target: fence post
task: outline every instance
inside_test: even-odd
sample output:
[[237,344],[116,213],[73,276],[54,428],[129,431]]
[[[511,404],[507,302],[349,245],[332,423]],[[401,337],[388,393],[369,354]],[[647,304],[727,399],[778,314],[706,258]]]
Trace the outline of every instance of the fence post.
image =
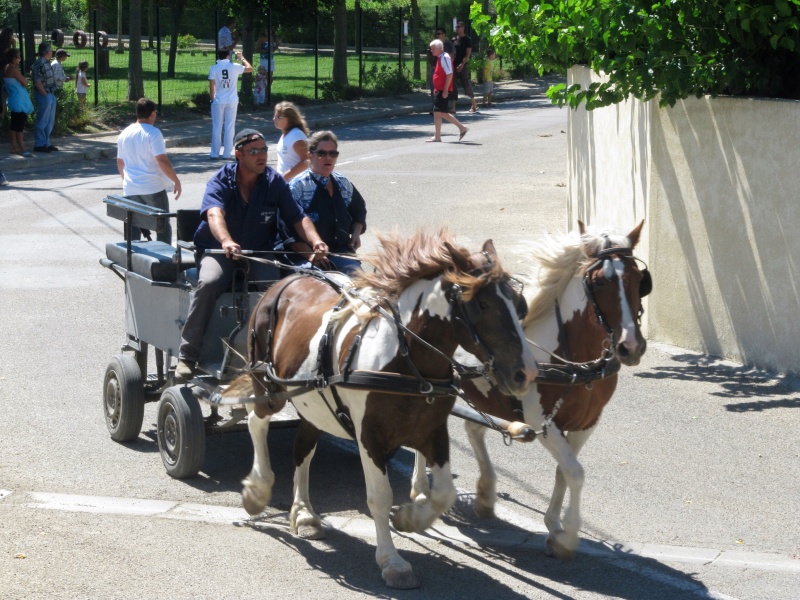
[[215,17],[214,40],[215,49],[214,58],[214,62],[217,59],[219,51],[219,33],[220,27],[219,22],[220,24],[219,13],[219,8],[217,8],[214,13]]
[[94,89],[94,97],[95,107],[99,106],[99,49],[97,31],[98,31],[97,20],[97,9],[93,9],[93,40],[94,62],[94,78],[95,82]]
[[157,83],[158,105],[158,110],[160,111],[162,107],[162,66],[161,43],[160,11],[161,7],[157,7],[156,14],[156,32],[157,70]]
[[[274,58],[272,34],[271,5],[268,0],[267,0],[267,28],[268,46],[269,50],[268,55],[268,70],[274,63]],[[267,78],[266,103],[267,108],[271,106],[271,92],[272,80],[274,75],[274,71],[267,71]]]
[[359,89],[363,91],[363,71],[364,73],[363,65],[363,9],[360,0],[356,0],[356,17],[357,21],[356,30],[356,41],[359,69]]
[[398,49],[398,80],[402,80],[402,74],[403,60],[402,56],[403,50],[403,17],[402,8],[398,8],[398,24],[399,28]]
[[25,65],[24,42],[23,36],[22,19],[22,15],[21,11],[18,11],[17,15],[19,38],[19,47],[21,60],[19,65]]
[[319,99],[318,87],[319,85],[319,69],[318,65],[319,59],[319,28],[320,24],[318,3],[317,2],[315,13],[315,43],[314,47],[315,61],[315,100]]

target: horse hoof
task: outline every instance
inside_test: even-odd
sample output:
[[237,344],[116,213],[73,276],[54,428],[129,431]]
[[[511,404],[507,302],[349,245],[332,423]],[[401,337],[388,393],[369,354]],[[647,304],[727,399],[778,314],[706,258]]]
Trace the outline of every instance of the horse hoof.
[[405,505],[403,505],[394,512],[391,516],[391,521],[393,526],[398,532],[413,533],[419,533],[414,525],[413,518],[411,518],[411,510]]
[[242,498],[243,506],[249,515],[256,516],[263,512],[269,501],[269,498],[263,501],[256,497],[258,496],[250,489],[246,487],[242,492]]
[[575,558],[576,552],[576,548],[572,549],[569,548],[560,542],[555,538],[549,535],[546,540],[546,554],[551,557],[558,558],[565,561],[571,561]]
[[298,525],[295,532],[298,537],[309,540],[317,540],[324,539],[326,536],[324,529],[319,523],[304,523]]
[[411,569],[402,571],[387,567],[382,573],[386,586],[393,589],[412,589],[420,587],[419,581]]
[[494,506],[480,503],[475,503],[474,510],[477,516],[481,519],[487,519],[494,518],[495,516]]

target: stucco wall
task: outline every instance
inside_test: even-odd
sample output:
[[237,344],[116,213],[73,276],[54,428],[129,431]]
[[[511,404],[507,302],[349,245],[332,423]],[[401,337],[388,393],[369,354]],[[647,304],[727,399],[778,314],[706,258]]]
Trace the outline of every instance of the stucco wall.
[[[800,238],[795,231],[800,224],[800,155],[795,140],[800,139],[800,103],[792,101],[724,98],[693,98],[661,110],[656,104],[634,101],[589,112],[582,109],[570,112],[570,157],[569,208],[570,226],[577,217],[596,225],[609,224],[622,231],[647,216],[646,240],[636,254],[649,262],[656,289],[647,304],[646,334],[649,338],[783,372],[800,373],[800,324]],[[589,71],[578,67],[571,72],[570,81],[588,81]]]

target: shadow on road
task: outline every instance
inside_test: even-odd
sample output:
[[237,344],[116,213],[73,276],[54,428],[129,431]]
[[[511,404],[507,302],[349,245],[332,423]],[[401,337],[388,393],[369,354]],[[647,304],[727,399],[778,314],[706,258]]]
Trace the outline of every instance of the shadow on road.
[[637,372],[633,376],[645,379],[670,379],[682,381],[711,383],[719,386],[720,390],[708,392],[713,396],[735,399],[762,398],[756,401],[727,404],[726,409],[731,412],[749,412],[780,408],[800,408],[800,382],[791,378],[780,378],[769,372],[761,371],[749,366],[733,365],[713,357],[693,354],[680,354],[672,357],[677,366],[660,366],[645,372]]

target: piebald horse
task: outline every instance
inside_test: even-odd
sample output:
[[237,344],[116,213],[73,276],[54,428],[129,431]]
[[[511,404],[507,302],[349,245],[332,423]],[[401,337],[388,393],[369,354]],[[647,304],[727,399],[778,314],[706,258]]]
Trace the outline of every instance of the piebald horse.
[[[376,559],[386,585],[393,588],[413,588],[419,584],[410,564],[400,557],[390,536],[390,513],[393,497],[387,473],[388,454],[403,446],[415,449],[432,465],[433,486],[428,494],[400,507],[391,518],[397,530],[422,532],[455,503],[456,495],[449,463],[448,418],[459,382],[456,372],[460,366],[452,358],[459,344],[479,358],[499,389],[508,394],[523,395],[537,374],[537,364],[520,326],[526,310],[524,299],[514,290],[510,276],[500,267],[491,241],[485,242],[482,252],[472,254],[457,245],[446,229],[433,234],[418,233],[408,239],[391,236],[381,237],[381,247],[369,261],[376,271],[356,276],[348,292],[329,284],[323,277],[295,276],[281,281],[264,296],[252,313],[250,348],[252,390],[256,394],[266,391],[265,399],[255,402],[247,420],[255,451],[253,470],[243,482],[243,503],[249,514],[258,515],[270,501],[274,479],[266,444],[270,415],[279,410],[288,394],[301,418],[294,449],[294,498],[290,516],[291,531],[304,538],[316,539],[325,536],[320,517],[313,510],[308,493],[309,467],[320,433],[324,432],[357,441],[366,483],[368,504],[377,532]],[[318,385],[325,371],[326,385]]]
[[[524,329],[526,337],[537,345],[535,352],[540,368],[539,378],[520,399],[506,397],[498,387],[477,380],[464,382],[464,393],[478,408],[502,418],[524,421],[544,433],[537,437],[557,462],[555,484],[545,518],[548,554],[567,559],[574,557],[579,541],[581,491],[584,483],[584,469],[576,456],[596,428],[603,410],[615,391],[619,365],[636,366],[647,347],[640,330],[641,298],[650,292],[652,286],[649,271],[639,268],[632,252],[640,238],[643,221],[626,236],[590,232],[579,222],[580,236],[574,233],[559,239],[551,238],[538,246],[535,252],[536,265],[530,279],[534,290],[524,290],[529,303]],[[480,467],[475,504],[476,513],[483,518],[493,516],[496,498],[496,477],[484,440],[486,428],[466,421],[466,430]],[[427,495],[428,486],[424,458],[417,454],[411,497]],[[567,488],[571,494],[562,521],[562,510]]]

